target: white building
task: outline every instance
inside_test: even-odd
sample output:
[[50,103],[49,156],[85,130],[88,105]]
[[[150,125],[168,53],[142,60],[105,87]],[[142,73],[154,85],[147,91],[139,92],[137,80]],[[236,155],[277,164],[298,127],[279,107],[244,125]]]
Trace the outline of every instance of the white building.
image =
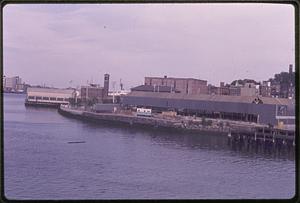
[[69,102],[71,98],[75,98],[76,92],[76,90],[72,89],[67,89],[47,88],[36,88],[30,87],[28,88],[27,89],[27,98],[25,103],[28,104],[47,104],[52,105],[69,104]]

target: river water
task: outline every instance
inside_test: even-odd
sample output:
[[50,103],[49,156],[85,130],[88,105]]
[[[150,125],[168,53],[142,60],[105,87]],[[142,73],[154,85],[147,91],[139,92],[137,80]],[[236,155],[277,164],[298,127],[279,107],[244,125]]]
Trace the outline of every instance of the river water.
[[[25,95],[4,94],[4,189],[6,198],[11,199],[147,199],[272,199],[281,199],[292,198],[295,193],[295,162],[294,157],[287,154],[266,153],[232,149],[227,143],[227,137],[215,135],[205,135],[179,134],[154,130],[149,130],[99,125],[64,117],[54,109],[40,108],[25,108],[24,103]],[[84,143],[70,143],[79,141]]]

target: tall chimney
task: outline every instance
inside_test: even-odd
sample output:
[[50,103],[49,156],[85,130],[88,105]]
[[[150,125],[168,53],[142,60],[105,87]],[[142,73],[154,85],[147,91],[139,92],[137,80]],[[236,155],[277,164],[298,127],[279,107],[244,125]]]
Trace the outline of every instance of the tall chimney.
[[107,97],[108,96],[109,86],[109,74],[105,74],[104,77],[104,96]]
[[289,73],[291,74],[293,70],[293,65],[291,63],[289,66]]

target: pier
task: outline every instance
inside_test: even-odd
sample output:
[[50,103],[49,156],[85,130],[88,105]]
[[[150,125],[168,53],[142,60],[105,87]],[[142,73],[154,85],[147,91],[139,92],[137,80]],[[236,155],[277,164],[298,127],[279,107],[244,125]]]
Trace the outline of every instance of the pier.
[[62,105],[58,110],[60,114],[66,116],[88,121],[93,121],[98,123],[121,124],[129,126],[143,127],[155,129],[162,129],[173,130],[191,133],[203,133],[203,132],[219,134],[228,137],[228,144],[232,145],[236,143],[244,144],[246,146],[253,144],[258,145],[264,144],[267,145],[271,145],[275,147],[281,147],[285,146],[290,147],[295,147],[295,131],[275,128],[270,127],[267,125],[235,121],[228,121],[217,119],[197,118],[184,116],[168,117],[160,115],[154,115],[150,117],[138,116],[134,114],[127,113],[99,113],[88,111],[81,109],[70,108]]

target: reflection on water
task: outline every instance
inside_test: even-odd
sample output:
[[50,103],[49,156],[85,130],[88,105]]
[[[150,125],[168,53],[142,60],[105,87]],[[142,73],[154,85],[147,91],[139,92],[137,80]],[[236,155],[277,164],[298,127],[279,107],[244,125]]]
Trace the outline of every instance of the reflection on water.
[[24,95],[5,95],[4,99],[4,150],[5,194],[8,198],[25,199],[93,199],[153,198],[157,199],[174,198],[208,199],[233,198],[290,198],[294,195],[295,187],[295,171],[294,152],[283,149],[278,151],[262,146],[245,146],[237,144],[229,144],[227,137],[214,134],[186,134],[155,129],[146,129],[86,122],[61,116],[55,109],[39,108],[24,108]]
[[164,146],[171,146],[189,149],[198,150],[217,150],[222,151],[225,153],[229,151],[235,152],[234,154],[242,156],[246,158],[255,158],[259,157],[271,159],[282,159],[295,160],[295,147],[278,147],[274,145],[268,143],[264,143],[248,145],[239,142],[235,143],[230,141],[227,136],[221,135],[214,133],[186,133],[169,131],[164,129],[156,129],[146,128],[127,126],[126,125],[116,126],[115,124],[107,125],[109,124],[98,123],[87,121],[79,121],[86,124],[87,128],[92,128],[102,130],[104,129],[114,131],[117,133],[123,134],[123,136],[130,137],[134,137],[135,135],[142,136],[147,136],[151,138],[152,144],[158,144]]

